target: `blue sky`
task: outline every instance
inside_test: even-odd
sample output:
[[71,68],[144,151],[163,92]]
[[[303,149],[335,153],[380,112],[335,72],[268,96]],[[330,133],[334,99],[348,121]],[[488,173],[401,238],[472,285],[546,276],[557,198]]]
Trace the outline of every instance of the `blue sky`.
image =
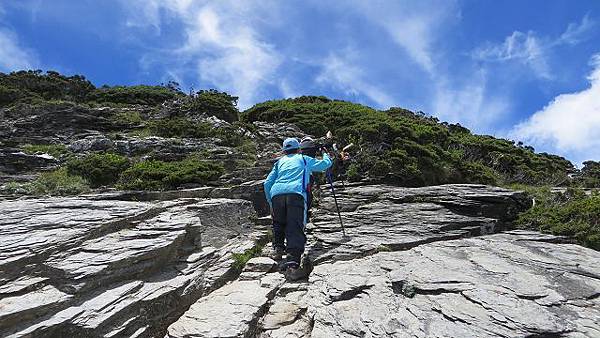
[[382,109],[397,106],[424,112],[450,122],[458,122],[477,132],[524,141],[539,150],[559,154],[577,163],[589,159],[600,160],[600,0],[529,0],[351,1],[303,0],[297,1],[93,0],[0,0],[0,71],[4,72],[27,68],[51,69],[68,74],[82,74],[97,85],[157,84],[171,80],[179,81],[184,89],[217,88],[239,96],[242,110],[264,100],[303,95],[321,95],[358,102]]

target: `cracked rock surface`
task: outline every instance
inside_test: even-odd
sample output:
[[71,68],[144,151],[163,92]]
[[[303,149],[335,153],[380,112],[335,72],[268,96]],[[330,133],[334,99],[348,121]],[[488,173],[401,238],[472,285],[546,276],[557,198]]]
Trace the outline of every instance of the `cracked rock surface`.
[[267,257],[268,245],[257,258],[247,256],[268,241],[265,214],[264,206],[257,199],[261,182],[250,182],[239,187],[198,189],[138,195],[130,193],[91,195],[78,198],[21,199],[0,201],[3,216],[0,220],[0,336],[5,337],[379,337],[600,337],[600,253],[570,243],[564,238],[527,231],[510,230],[510,221],[530,203],[521,193],[479,185],[452,185],[418,188],[402,188],[379,185],[335,186],[347,235],[343,236],[331,194],[324,188],[312,221],[307,227],[307,257],[314,267],[308,279],[287,283],[273,260]]
[[[600,258],[598,252],[568,244],[548,244],[545,236],[530,232],[517,231],[482,237],[430,243],[406,251],[394,252],[383,252],[367,257],[350,261],[327,263],[315,267],[308,282],[308,289],[300,298],[306,314],[296,320],[311,323],[311,337],[345,337],[358,336],[381,337],[509,337],[534,335],[547,336],[599,336],[600,302],[598,298],[600,287],[600,270],[597,263]],[[283,336],[268,329],[266,337]],[[273,331],[286,330],[284,326]]]
[[238,273],[233,266],[233,253],[242,253],[266,239],[266,230],[254,223],[255,212],[250,201],[231,199],[180,199],[158,202],[107,201],[96,198],[52,198],[0,201],[3,217],[0,221],[0,337],[131,337],[149,337],[164,336],[167,326],[181,316],[192,303],[236,277]]

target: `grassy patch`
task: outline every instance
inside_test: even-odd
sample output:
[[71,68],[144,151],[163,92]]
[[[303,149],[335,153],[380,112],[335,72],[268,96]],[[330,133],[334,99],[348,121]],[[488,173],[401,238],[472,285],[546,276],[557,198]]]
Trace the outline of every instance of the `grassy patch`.
[[36,154],[48,154],[58,159],[62,156],[70,153],[66,146],[61,144],[26,144],[20,148],[27,154],[35,155]]
[[376,252],[391,252],[392,250],[389,246],[382,244],[383,245],[379,245],[376,250],[378,251]]
[[118,187],[122,189],[131,190],[162,190],[173,189],[183,184],[190,183],[206,184],[207,182],[215,180],[222,175],[224,170],[222,166],[214,163],[202,161],[196,157],[189,157],[181,161],[167,162],[152,160],[144,161],[135,164],[123,172],[120,179]]
[[18,183],[14,182],[8,183],[2,189],[4,193],[13,194],[44,195],[57,195],[62,196],[71,195],[75,195],[88,192],[90,188],[87,181],[83,178],[79,176],[69,174],[66,168],[62,168],[52,172],[43,173],[34,180],[34,181],[26,183]]
[[145,122],[141,115],[139,111],[122,111],[124,112],[119,112],[112,116],[111,120],[112,118],[113,123],[120,125],[130,125],[136,126],[141,124]]
[[247,262],[252,258],[260,256],[262,251],[265,246],[258,244],[252,248],[247,250],[243,253],[233,253],[232,255],[234,260],[233,267],[240,271],[244,268]]
[[240,124],[238,123],[229,126],[213,127],[213,125],[207,122],[196,122],[186,118],[176,117],[175,118],[152,120],[147,123],[145,129],[137,133],[142,136],[156,136],[172,138],[207,138],[212,137],[220,139],[223,146],[239,147],[246,151],[250,151],[254,153],[255,149],[251,140],[243,134],[244,130],[240,128]]
[[600,193],[594,192],[590,195],[586,195],[581,189],[570,188],[563,192],[553,192],[547,187],[530,187],[518,186],[519,190],[524,190],[535,199],[535,205],[527,211],[520,214],[515,223],[519,228],[528,229],[574,238],[578,243],[596,250],[600,250]]

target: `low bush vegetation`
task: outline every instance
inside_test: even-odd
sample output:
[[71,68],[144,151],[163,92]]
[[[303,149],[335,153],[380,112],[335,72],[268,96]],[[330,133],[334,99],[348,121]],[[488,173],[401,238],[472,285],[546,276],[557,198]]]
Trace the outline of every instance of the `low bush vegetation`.
[[29,70],[14,72],[8,74],[0,73],[0,107],[22,102],[28,103],[48,101],[66,101],[80,103],[88,103],[125,105],[138,104],[154,106],[185,95],[174,86],[170,84],[165,86],[147,86],[149,85],[103,87],[97,88],[83,76],[79,75],[69,76],[62,75],[54,71]]
[[253,144],[251,140],[243,134],[240,129],[242,125],[238,123],[228,126],[213,127],[209,122],[196,122],[186,118],[175,117],[173,118],[152,120],[148,122],[145,129],[141,134],[173,138],[204,138],[213,137],[221,140],[221,145],[236,147],[245,147],[248,149]]
[[175,138],[203,138],[215,136],[216,132],[210,123],[202,122],[195,122],[185,118],[176,117],[176,118],[152,120],[147,123],[146,128],[149,134],[155,136]]
[[521,214],[515,222],[518,228],[529,229],[573,238],[580,244],[600,251],[600,193],[596,191],[587,194],[580,188],[569,188],[562,192],[551,191],[550,187],[536,187],[518,186],[517,188],[527,191],[534,199],[536,204],[530,209]]
[[88,94],[95,89],[94,85],[81,75],[65,76],[53,71],[49,71],[45,73],[39,70],[13,72],[8,74],[0,73],[0,106],[5,106],[19,102],[23,102],[59,100],[78,102],[84,102]]
[[135,125],[135,126],[144,124],[144,120],[141,115],[139,111],[126,111],[117,113],[111,117],[112,122],[117,125],[121,125],[128,126]]
[[70,152],[65,145],[59,144],[26,144],[21,147],[24,153],[29,154],[48,154],[58,159],[65,155],[70,154]]
[[464,183],[507,184],[516,182],[535,185],[546,184],[560,185],[569,183],[568,174],[575,170],[570,162],[558,156],[535,153],[533,148],[514,142],[489,136],[472,134],[468,129],[456,124],[440,123],[436,118],[398,108],[391,108],[385,111],[380,111],[358,104],[330,99],[323,97],[305,96],[299,98],[269,101],[256,105],[242,113],[242,121],[289,122],[316,136],[322,136],[330,129],[341,144],[355,143],[355,150],[349,175],[353,180],[362,177],[404,186],[413,186],[449,183]]
[[111,153],[94,153],[84,157],[71,160],[66,163],[66,167],[70,175],[77,175],[87,179],[92,187],[109,186],[117,182],[121,174],[130,166],[130,162],[128,158],[123,156]]
[[232,96],[226,93],[211,89],[212,90],[200,90],[194,95],[188,98],[185,105],[192,113],[211,115],[228,122],[233,122],[238,120],[238,112],[237,105],[238,97]]
[[86,100],[88,102],[103,103],[130,104],[137,104],[154,106],[176,98],[184,96],[184,94],[168,87],[158,86],[139,85],[137,86],[127,86],[104,87],[93,90],[87,95]]
[[576,177],[575,179],[576,183],[584,187],[589,188],[600,188],[600,161],[587,161],[583,163],[583,167]]
[[120,179],[118,187],[127,190],[161,190],[174,189],[181,185],[190,183],[205,184],[218,178],[223,174],[224,170],[222,166],[214,163],[203,161],[194,156],[181,161],[167,162],[153,160],[143,161],[135,164],[123,172]]
[[87,192],[90,190],[88,182],[80,176],[72,175],[65,168],[61,168],[55,171],[42,173],[36,179],[31,182],[21,183],[12,182],[5,185],[2,189],[4,193],[13,194],[44,195],[56,195],[60,196],[75,195]]

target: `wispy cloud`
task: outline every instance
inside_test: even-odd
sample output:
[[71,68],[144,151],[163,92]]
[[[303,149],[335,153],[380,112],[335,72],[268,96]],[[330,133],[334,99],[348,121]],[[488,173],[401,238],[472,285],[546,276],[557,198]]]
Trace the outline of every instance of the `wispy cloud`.
[[440,28],[446,24],[448,19],[456,17],[457,10],[455,1],[442,1],[429,0],[420,2],[406,1],[389,2],[377,1],[357,1],[351,2],[352,7],[367,18],[373,23],[382,27],[395,43],[402,47],[416,63],[429,73],[433,73],[436,61],[432,55],[435,42],[439,38]]
[[148,4],[145,2],[123,3],[134,13],[136,8],[148,5],[145,10],[129,17],[127,26],[139,27],[150,26],[160,32],[162,16],[175,17],[183,24],[185,43],[180,48],[163,51],[144,56],[143,61],[150,64],[156,59],[160,62],[175,58],[179,62],[171,63],[170,73],[175,74],[186,72],[191,65],[201,82],[210,84],[239,96],[239,104],[242,109],[248,107],[256,101],[262,87],[276,84],[277,80],[275,76],[276,71],[281,62],[281,57],[274,47],[260,36],[254,26],[265,11],[260,9],[263,4],[238,3],[234,1],[212,2],[203,2],[187,0],[169,1],[151,0]]
[[592,30],[596,26],[596,22],[588,17],[590,16],[586,14],[582,19],[580,23],[570,23],[567,28],[565,32],[555,41],[555,45],[566,44],[574,45],[579,43],[584,40],[588,32]]
[[478,60],[494,62],[518,61],[532,68],[537,75],[542,78],[549,79],[552,77],[545,53],[545,48],[533,32],[524,33],[516,31],[505,39],[504,43],[498,45],[490,44],[482,48],[477,49],[473,54],[473,57]]
[[588,159],[600,159],[600,53],[590,59],[593,70],[588,77],[590,87],[579,92],[558,95],[550,103],[514,128],[512,132],[513,138],[527,141],[538,147],[542,147],[547,150],[556,151],[565,154],[569,154],[571,158],[578,162]]
[[470,55],[476,60],[490,62],[516,62],[531,68],[536,76],[543,79],[552,79],[553,77],[551,68],[549,64],[549,59],[552,49],[566,44],[570,45],[574,45],[582,41],[587,33],[597,24],[586,15],[582,19],[580,23],[570,23],[562,34],[556,38],[544,37],[539,37],[533,30],[526,33],[519,31],[515,31],[505,39],[503,43],[496,44],[492,43],[488,43],[474,50]]
[[503,118],[509,110],[511,105],[511,100],[497,93],[489,93],[489,88],[487,88],[487,72],[483,69],[479,69],[471,74],[461,83],[442,78],[439,79],[434,97],[433,113],[443,119],[452,122],[459,122],[479,132],[486,132],[494,129],[493,126],[498,120]]
[[6,28],[0,27],[0,71],[4,71],[6,72],[25,69],[29,69],[35,67],[38,63],[33,51],[21,45],[17,36],[13,31]]
[[316,77],[316,82],[320,84],[326,84],[331,85],[351,96],[365,95],[380,108],[385,108],[390,107],[393,103],[393,99],[382,90],[366,79],[367,74],[353,62],[349,56],[353,55],[353,51],[345,51],[344,57],[333,53],[322,61],[322,72]]
[[30,69],[38,65],[38,62],[34,52],[31,49],[27,48],[21,44],[17,35],[13,30],[3,25],[4,18],[6,14],[6,11],[0,3],[0,71],[6,72],[25,69]]

